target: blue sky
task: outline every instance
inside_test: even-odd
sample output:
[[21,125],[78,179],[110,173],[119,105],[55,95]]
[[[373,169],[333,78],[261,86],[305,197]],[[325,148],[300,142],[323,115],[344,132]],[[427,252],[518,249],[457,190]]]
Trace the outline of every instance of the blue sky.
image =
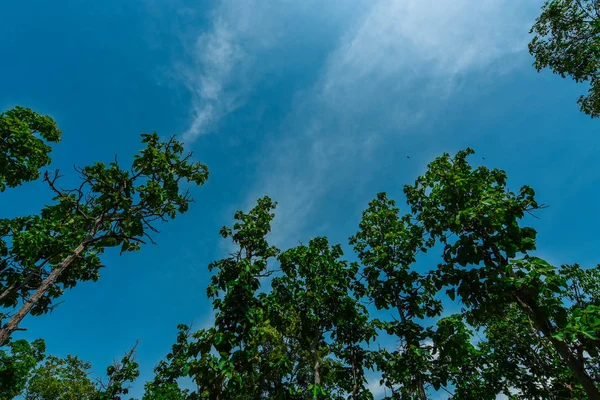
[[[210,308],[205,296],[209,262],[224,256],[228,247],[218,235],[220,226],[231,223],[234,210],[250,208],[258,197],[267,194],[280,203],[271,240],[282,248],[321,234],[347,247],[347,238],[356,231],[361,212],[378,191],[386,191],[402,205],[402,185],[413,182],[435,156],[471,146],[478,152],[472,161],[507,170],[511,187],[530,184],[541,202],[550,205],[533,224],[539,231],[539,253],[553,263],[579,262],[586,266],[598,263],[599,188],[596,153],[599,146],[598,123],[581,113],[574,101],[585,88],[546,72],[537,74],[527,51],[528,31],[543,2],[506,0],[372,0],[306,1],[196,0],[67,1],[49,3],[40,0],[2,5],[0,29],[0,109],[22,105],[53,116],[63,131],[63,141],[55,147],[53,167],[71,175],[71,166],[112,159],[118,153],[123,161],[140,149],[139,133],[155,131],[162,135],[179,134],[212,172],[208,184],[194,192],[196,202],[185,216],[161,227],[157,245],[123,257],[107,253],[102,278],[96,283],[84,283],[67,293],[53,315],[25,319],[26,338],[45,337],[50,352],[58,355],[75,354],[92,362],[98,373],[140,338],[139,355],[143,375],[133,391],[137,396],[156,362],[168,352],[179,323],[209,324]],[[32,183],[2,195],[3,210],[10,216],[35,212],[52,197],[42,184]]]

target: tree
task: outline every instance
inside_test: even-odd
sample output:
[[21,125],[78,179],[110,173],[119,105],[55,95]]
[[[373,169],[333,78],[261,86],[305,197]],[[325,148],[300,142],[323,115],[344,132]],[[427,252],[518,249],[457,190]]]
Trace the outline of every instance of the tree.
[[508,386],[503,375],[499,374],[495,366],[490,364],[487,350],[496,355],[497,348],[485,348],[480,344],[474,346],[473,341],[474,332],[465,322],[464,315],[454,314],[439,320],[436,324],[435,331],[432,336],[433,351],[434,357],[431,368],[432,374],[436,379],[433,383],[435,390],[441,388],[451,395],[450,399],[471,400],[496,400],[499,394],[503,394],[514,400],[511,390],[516,387]]
[[[231,237],[237,250],[229,257],[210,264],[209,269],[216,271],[207,290],[208,296],[212,298],[216,317],[214,327],[191,334],[188,327],[181,325],[177,341],[167,359],[156,366],[156,378],[146,386],[146,400],[170,396],[175,398],[246,399],[268,398],[275,399],[333,398],[342,399],[345,392],[353,399],[372,399],[365,385],[364,367],[369,365],[368,353],[359,345],[375,336],[366,311],[349,292],[357,267],[339,259],[343,253],[340,246],[330,246],[325,238],[312,239],[308,246],[301,245],[278,256],[281,269],[276,271],[268,267],[269,263],[279,252],[265,240],[265,235],[269,232],[275,204],[266,196],[248,213],[236,212],[233,229],[224,227],[221,231],[222,237]],[[198,391],[190,393],[180,389],[176,380],[183,376],[191,377],[198,387]],[[259,294],[260,280],[276,272],[281,272],[271,282],[271,290]]]
[[[468,148],[452,158],[447,153],[433,161],[415,184],[404,186],[410,213],[400,217],[394,203],[381,192],[363,214],[359,233],[350,239],[363,265],[362,275],[366,282],[364,294],[380,309],[396,309],[397,318],[390,322],[373,321],[389,334],[400,338],[405,347],[391,353],[385,349],[375,353],[376,362],[383,375],[383,383],[392,390],[392,397],[429,398],[427,386],[448,391],[448,384],[454,388],[453,398],[470,399],[494,398],[500,392],[516,398],[562,398],[568,386],[570,398],[579,398],[583,392],[591,399],[597,399],[599,322],[597,311],[599,276],[597,269],[584,270],[576,266],[556,268],[530,254],[535,248],[536,231],[519,225],[523,216],[543,207],[536,202],[533,190],[525,185],[517,195],[507,189],[505,171],[471,167],[466,158],[474,152]],[[449,300],[459,299],[464,306],[462,314],[441,318],[434,327],[420,325],[418,320],[439,315],[442,306],[437,299],[443,288]],[[442,248],[442,261],[437,268],[423,275],[411,269],[417,253]],[[477,347],[470,343],[470,337],[481,329],[486,338]],[[511,394],[511,390],[518,390],[522,397]]]
[[136,380],[139,375],[139,366],[135,359],[137,343],[136,345],[125,354],[120,361],[115,361],[112,365],[107,368],[106,373],[108,379],[105,384],[101,379],[97,385],[97,393],[92,400],[121,400],[123,395],[129,394],[129,384]]
[[[429,164],[427,172],[411,186],[405,186],[405,194],[415,221],[421,225],[430,238],[443,247],[442,262],[433,273],[438,289],[446,288],[448,294],[457,293],[466,309],[467,322],[475,326],[486,323],[509,307],[514,305],[524,314],[535,333],[547,339],[564,365],[569,368],[574,378],[590,399],[600,399],[597,381],[591,374],[594,369],[594,358],[584,357],[583,350],[592,355],[597,354],[599,326],[598,309],[591,299],[595,291],[584,298],[580,306],[573,307],[573,297],[581,297],[569,289],[569,282],[582,280],[579,272],[570,274],[568,269],[559,270],[530,253],[536,248],[536,231],[530,227],[523,227],[518,223],[525,215],[541,208],[535,199],[533,189],[524,185],[516,195],[506,188],[507,177],[504,171],[482,167],[472,168],[466,160],[473,150],[467,149],[457,153],[453,158],[446,153]],[[597,285],[597,274],[588,278]]]
[[191,329],[184,325],[179,325],[178,330],[177,341],[172,347],[172,352],[166,355],[166,360],[161,360],[154,369],[155,375],[153,380],[145,384],[143,400],[159,400],[163,399],[182,400],[191,398],[189,390],[179,388],[178,380],[180,378],[189,375],[190,371],[190,354],[192,350],[190,347]]
[[54,121],[49,117],[38,114],[29,109],[21,107],[16,108],[0,113],[0,193],[8,187],[16,187],[22,183],[37,180],[40,176],[39,169],[49,164],[51,160],[49,155],[52,149],[46,142],[55,143],[60,141],[61,133]]
[[495,379],[505,393],[515,399],[530,399],[534,400],[551,399],[578,399],[587,398],[580,385],[575,384],[575,379],[571,370],[561,359],[549,340],[541,335],[531,327],[527,316],[516,305],[512,305],[501,315],[495,316],[488,321],[484,329],[485,341],[478,343],[485,363],[482,363],[487,371],[487,381]]
[[223,227],[220,232],[223,238],[230,238],[237,250],[229,257],[210,264],[208,269],[217,271],[207,289],[207,296],[212,299],[215,312],[215,327],[196,332],[190,336],[188,327],[181,325],[177,343],[167,358],[168,362],[159,363],[156,369],[157,376],[146,388],[146,399],[156,398],[157,393],[174,393],[177,397],[183,394],[176,382],[179,377],[190,376],[198,386],[198,390],[188,395],[193,399],[214,399],[218,400],[256,398],[261,390],[259,372],[256,361],[261,356],[257,345],[264,333],[260,330],[263,320],[263,310],[256,294],[260,284],[260,278],[268,275],[267,267],[268,261],[278,254],[278,250],[269,244],[265,238],[268,233],[276,204],[267,197],[258,200],[258,205],[248,213],[238,211],[235,215],[236,222],[232,228]]
[[366,210],[359,225],[360,231],[349,239],[364,266],[361,274],[366,282],[361,295],[366,295],[374,304],[378,310],[395,310],[394,319],[390,321],[374,320],[377,327],[400,340],[399,348],[391,353],[383,348],[374,354],[378,369],[382,372],[385,386],[391,389],[392,394],[405,398],[427,399],[428,386],[435,383],[431,375],[432,349],[430,344],[432,331],[419,324],[419,319],[437,317],[441,311],[441,302],[433,297],[437,292],[431,280],[415,271],[412,267],[419,251],[426,251],[423,227],[412,224],[410,214],[400,217],[394,201],[387,198],[386,193],[379,193]]
[[[53,307],[52,302],[68,288],[75,286],[78,281],[98,280],[101,265],[99,256],[109,247],[120,246],[121,253],[138,250],[148,241],[154,243],[151,234],[158,231],[156,221],[165,221],[187,211],[192,199],[187,191],[182,190],[182,181],[202,185],[208,177],[208,169],[200,163],[190,161],[191,153],[183,156],[183,146],[173,138],[165,142],[155,133],[141,135],[145,148],[134,159],[130,170],[121,169],[116,159],[108,165],[99,162],[77,170],[81,183],[77,188],[65,190],[58,186],[58,171],[54,174],[45,173],[44,178],[54,195],[54,204],[44,207],[39,215],[0,220],[0,305],[4,309],[0,316],[0,345],[5,343],[27,314],[39,315],[47,312]],[[34,163],[17,159],[29,169],[47,162],[45,156]],[[16,165],[15,171],[26,167]],[[44,119],[46,125],[54,126]],[[41,124],[37,129],[46,129]]]
[[44,359],[45,355],[45,344],[43,340],[39,339],[30,343],[25,340],[21,340],[13,341],[3,348],[0,348],[0,399],[12,399],[17,396],[24,390],[32,372],[38,363]]
[[39,365],[34,371],[27,385],[25,400],[53,400],[57,399],[68,400],[89,400],[93,399],[96,393],[96,388],[89,376],[91,367],[91,363],[83,361],[75,356],[69,355],[64,359],[54,356],[48,356],[43,364]]
[[371,366],[369,354],[361,345],[370,341],[376,334],[369,323],[367,310],[356,299],[351,290],[358,267],[356,263],[350,264],[341,259],[343,252],[340,245],[330,246],[326,238],[320,237],[311,239],[307,246],[301,245],[286,251],[278,257],[283,275],[272,279],[272,293],[266,296],[269,320],[288,340],[293,354],[305,354],[310,357],[299,360],[298,364],[291,363],[287,372],[290,378],[299,374],[293,368],[302,370],[307,376],[307,386],[291,380],[288,391],[296,393],[304,398],[311,397],[315,399],[342,399],[348,396],[352,399],[368,399],[373,397],[366,388],[365,369]]
[[541,14],[537,19],[530,32],[535,35],[529,45],[529,51],[535,58],[534,65],[538,71],[547,67],[564,78],[568,76],[577,82],[589,82],[588,94],[580,96],[578,103],[582,111],[594,118],[600,117],[600,19],[599,6],[597,0],[548,0],[543,6]]

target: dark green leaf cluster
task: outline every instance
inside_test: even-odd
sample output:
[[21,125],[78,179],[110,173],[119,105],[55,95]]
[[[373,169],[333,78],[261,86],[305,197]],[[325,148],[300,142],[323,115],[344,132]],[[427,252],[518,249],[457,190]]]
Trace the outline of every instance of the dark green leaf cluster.
[[15,187],[25,182],[34,181],[40,177],[40,169],[50,164],[51,159],[49,155],[52,149],[46,142],[55,143],[60,141],[61,133],[56,124],[50,117],[41,115],[27,108],[17,107],[10,110],[0,113],[0,193],[8,187]]
[[108,379],[108,383],[99,382],[98,388],[92,400],[121,400],[123,395],[127,395],[129,392],[129,384],[136,380],[139,375],[139,365],[135,360],[135,351],[136,347],[134,346],[121,360],[108,367],[106,373]]
[[588,95],[582,95],[578,100],[581,110],[593,118],[600,117],[600,21],[599,6],[597,0],[548,0],[543,7],[541,15],[537,19],[530,32],[535,35],[529,45],[529,51],[535,58],[534,66],[539,71],[547,67],[564,78],[568,76],[577,82],[589,82]]
[[[349,291],[359,266],[339,259],[343,254],[340,245],[330,246],[326,238],[318,238],[280,254],[266,239],[276,204],[265,196],[249,213],[237,212],[234,228],[223,228],[220,233],[226,238],[231,238],[236,251],[229,257],[211,264],[208,268],[215,272],[207,291],[215,310],[215,327],[190,334],[188,327],[181,326],[177,342],[165,361],[158,364],[154,381],[146,385],[146,399],[158,398],[157,394],[176,393],[174,398],[204,399],[254,399],[261,398],[284,399],[326,398],[343,399],[350,392],[355,399],[372,399],[371,393],[367,390],[364,366],[370,365],[368,353],[360,344],[373,338],[374,330],[369,324],[366,310]],[[192,378],[199,388],[192,392],[185,392],[178,388],[177,379],[184,376]],[[258,293],[262,281],[275,273],[270,291]],[[281,269],[275,270],[268,265],[276,261]]]
[[43,340],[39,339],[30,343],[25,340],[20,340],[14,341],[5,346],[0,349],[0,399],[12,399],[20,394],[24,390],[31,375],[38,362],[43,361],[45,350],[45,344]]
[[71,355],[61,358],[51,355],[45,356],[45,345],[43,340],[39,339],[30,343],[24,340],[19,340],[11,342],[0,351],[0,399],[12,399],[18,396],[26,400],[53,400],[57,399],[72,400],[120,400],[129,392],[129,384],[139,376],[139,367],[135,360],[135,347],[124,356],[121,361],[107,368],[107,382],[93,376],[91,372],[91,364]]

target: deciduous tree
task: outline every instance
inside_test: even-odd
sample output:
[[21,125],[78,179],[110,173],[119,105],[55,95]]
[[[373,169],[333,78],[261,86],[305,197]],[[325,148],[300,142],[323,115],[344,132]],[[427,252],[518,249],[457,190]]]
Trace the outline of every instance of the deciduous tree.
[[[271,321],[288,340],[292,353],[309,355],[305,358],[290,364],[288,390],[304,398],[309,397],[317,399],[367,399],[372,397],[366,386],[365,370],[372,365],[369,353],[363,348],[375,335],[366,310],[357,300],[351,289],[359,266],[341,259],[343,252],[340,245],[331,246],[325,237],[311,239],[308,245],[300,245],[281,254],[279,260],[282,274],[272,280],[272,291],[267,297],[267,311]],[[293,377],[298,375],[295,371],[301,371],[307,376],[303,381],[293,383]],[[285,329],[292,326],[296,329]]]
[[564,365],[570,369],[576,382],[583,388],[589,399],[600,399],[597,380],[593,377],[594,360],[583,356],[583,351],[596,355],[598,343],[597,309],[588,295],[580,307],[572,307],[574,293],[569,284],[579,273],[569,275],[568,270],[560,270],[532,254],[536,247],[536,232],[533,228],[521,225],[523,217],[541,208],[536,200],[533,189],[524,185],[516,194],[507,188],[507,177],[504,171],[482,167],[473,168],[466,159],[474,150],[468,149],[457,153],[455,157],[446,154],[433,161],[424,175],[418,178],[415,184],[404,188],[415,221],[420,224],[431,239],[442,246],[442,261],[434,272],[437,287],[450,295],[456,293],[465,307],[466,321],[475,326],[485,323],[512,306],[517,306],[537,334],[547,339]]
[[200,330],[190,335],[188,326],[180,326],[180,332],[166,363],[160,363],[156,369],[157,375],[154,381],[148,385],[146,398],[151,399],[159,393],[182,393],[176,382],[179,377],[189,376],[196,384],[199,389],[189,394],[189,398],[221,400],[259,398],[263,388],[257,361],[262,357],[259,346],[264,336],[264,312],[257,294],[260,284],[260,278],[268,276],[268,261],[277,255],[278,250],[267,242],[265,236],[269,233],[275,204],[271,199],[265,197],[258,200],[257,206],[247,213],[239,211],[235,215],[236,222],[232,228],[223,227],[220,232],[223,238],[231,238],[235,251],[228,257],[210,264],[208,269],[215,272],[207,289],[207,296],[212,299],[215,312],[215,327]]
[[589,84],[588,95],[582,95],[578,100],[581,110],[593,118],[600,117],[600,6],[597,0],[547,0],[543,7],[541,14],[537,19],[530,32],[535,35],[529,45],[529,51],[535,58],[534,65],[538,71],[548,67],[552,71],[564,78],[568,76],[577,82],[585,82]]
[[437,317],[441,311],[441,302],[435,298],[437,291],[428,276],[419,274],[413,267],[418,252],[427,250],[423,227],[412,223],[410,213],[401,217],[394,201],[387,198],[386,193],[379,193],[366,210],[359,225],[360,231],[349,240],[358,255],[363,267],[361,273],[365,281],[363,295],[367,296],[378,310],[393,310],[393,321],[374,320],[375,324],[382,330],[399,341],[399,347],[392,352],[382,348],[374,354],[378,369],[382,372],[384,385],[391,390],[393,396],[426,400],[429,387],[433,384],[439,385],[431,374],[432,352],[431,340],[432,330],[419,323],[422,319]]
[[208,169],[200,163],[191,161],[191,154],[183,155],[183,145],[173,138],[161,142],[157,133],[141,135],[145,147],[134,159],[130,169],[123,169],[116,160],[107,165],[99,162],[78,170],[81,184],[72,190],[59,187],[59,175],[46,173],[44,177],[54,195],[54,203],[43,208],[39,215],[0,220],[0,304],[3,308],[0,318],[0,344],[5,343],[27,314],[40,315],[51,309],[53,300],[80,281],[97,280],[101,266],[100,255],[109,247],[120,246],[121,253],[138,250],[148,241],[153,242],[152,234],[158,231],[156,224],[186,212],[192,200],[184,185],[186,181],[201,186],[208,178]]

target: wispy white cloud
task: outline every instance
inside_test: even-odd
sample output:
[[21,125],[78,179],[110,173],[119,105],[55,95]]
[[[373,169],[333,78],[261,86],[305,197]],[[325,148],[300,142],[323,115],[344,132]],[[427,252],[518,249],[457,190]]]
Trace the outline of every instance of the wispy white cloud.
[[320,200],[334,188],[357,184],[360,179],[367,179],[358,166],[365,163],[390,140],[407,133],[408,128],[435,116],[443,103],[459,92],[466,76],[477,75],[479,84],[486,80],[491,82],[514,67],[516,58],[512,56],[523,52],[526,48],[528,27],[539,6],[538,2],[525,3],[506,0],[484,0],[476,2],[467,0],[380,0],[373,2],[347,29],[336,48],[325,61],[321,76],[312,87],[300,95],[281,131],[288,135],[279,137],[265,148],[265,167],[259,183],[251,194],[250,202],[266,192],[280,202],[274,235],[279,243],[289,243],[300,238],[299,233],[309,224],[314,225],[313,211]]
[[537,10],[538,5],[533,2],[534,6],[507,0],[484,0],[476,2],[468,0],[382,0],[377,2],[359,25],[348,31],[341,46],[332,55],[323,85],[324,91],[334,95],[344,91],[344,87],[373,86],[393,76],[397,81],[396,85],[404,85],[415,78],[425,76],[431,81],[440,80],[445,84],[457,75],[490,66],[498,72],[500,68],[508,66],[503,63],[493,64],[505,56],[524,50],[527,42],[527,33],[531,20],[531,10]]
[[348,11],[356,9],[364,0],[348,4],[344,9],[332,10],[330,5],[325,5],[317,0],[298,1],[294,0],[263,1],[257,0],[219,0],[211,13],[207,27],[195,37],[193,41],[187,40],[188,62],[178,64],[176,74],[184,83],[192,97],[191,118],[188,128],[184,134],[184,139],[189,142],[201,136],[215,131],[220,121],[232,112],[246,104],[248,98],[270,71],[283,65],[274,53],[282,46],[287,47],[301,39],[292,34],[299,24],[305,24],[310,17],[323,12],[331,14],[330,23],[347,17]]
[[267,3],[254,0],[222,0],[213,11],[208,29],[197,36],[195,40],[188,46],[191,62],[187,64],[181,64],[178,69],[178,74],[190,92],[192,99],[192,112],[190,125],[184,135],[184,140],[193,141],[199,136],[213,131],[219,120],[245,103],[246,98],[260,76],[256,62],[261,53],[272,47],[277,41],[282,32],[280,23]]

